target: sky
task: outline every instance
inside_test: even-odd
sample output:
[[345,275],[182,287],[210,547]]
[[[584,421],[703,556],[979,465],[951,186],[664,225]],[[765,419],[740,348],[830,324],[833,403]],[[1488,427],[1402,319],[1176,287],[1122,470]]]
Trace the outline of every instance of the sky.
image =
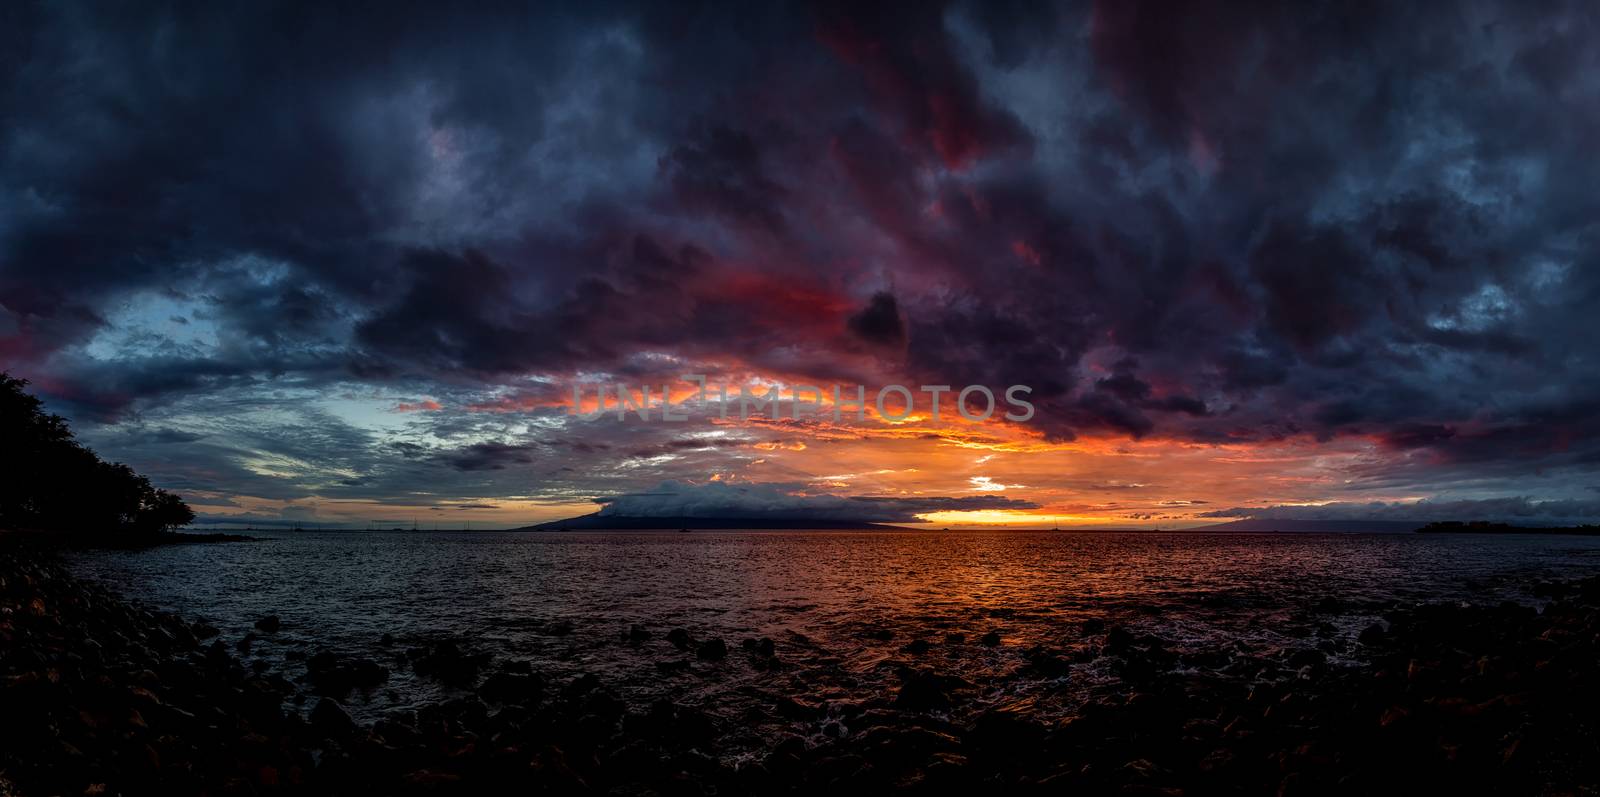
[[[441,5],[23,3],[0,8],[0,368],[24,379],[105,458],[126,462],[190,501],[205,523],[509,527],[591,512],[840,518],[933,524],[1179,528],[1240,518],[1505,519],[1550,523],[1600,519],[1600,191],[1600,11],[1588,3],[1254,3],[568,4],[472,10]],[[736,386],[1029,385],[1032,419],[972,422],[918,405],[906,419],[803,413],[729,420],[689,399],[685,373]],[[572,415],[577,383],[666,387],[686,422]]]

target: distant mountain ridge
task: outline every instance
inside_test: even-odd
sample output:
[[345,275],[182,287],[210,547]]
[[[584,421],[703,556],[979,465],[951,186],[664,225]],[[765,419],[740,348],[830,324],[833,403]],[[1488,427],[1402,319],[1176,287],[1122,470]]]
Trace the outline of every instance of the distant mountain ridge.
[[1420,533],[1449,534],[1560,534],[1594,536],[1600,535],[1600,525],[1562,526],[1519,526],[1501,522],[1479,521],[1466,522],[1454,521],[1432,522],[1416,530]]
[[1235,521],[1188,529],[1192,531],[1315,532],[1412,532],[1425,524],[1416,521],[1370,520],[1305,520],[1260,518]]
[[903,530],[904,527],[880,523],[813,519],[690,517],[685,516],[667,517],[634,517],[594,514],[517,528],[511,531],[586,530],[639,530],[662,529],[716,530],[721,529],[795,529],[861,530]]

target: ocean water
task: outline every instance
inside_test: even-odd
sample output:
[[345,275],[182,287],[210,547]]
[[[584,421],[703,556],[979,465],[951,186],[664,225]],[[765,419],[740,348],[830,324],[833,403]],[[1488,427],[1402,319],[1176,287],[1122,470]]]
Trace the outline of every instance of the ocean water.
[[[397,651],[422,640],[453,636],[502,660],[525,660],[555,680],[589,673],[641,705],[660,696],[696,705],[727,721],[732,747],[756,749],[778,729],[804,734],[818,731],[770,713],[778,695],[820,704],[867,700],[892,694],[902,665],[925,667],[973,682],[976,696],[959,711],[1006,707],[1048,718],[1068,715],[1120,685],[1101,660],[1078,661],[1065,675],[1035,676],[1024,667],[1026,649],[1040,645],[1068,652],[1091,643],[1079,630],[1084,620],[1097,619],[1159,636],[1176,652],[1227,650],[1255,653],[1323,644],[1337,662],[1356,652],[1349,640],[1395,603],[1537,601],[1532,589],[1538,581],[1600,574],[1600,537],[1502,535],[984,532],[711,531],[518,533],[277,532],[252,542],[166,546],[142,551],[95,551],[72,554],[75,571],[144,604],[212,622],[231,645],[265,613],[282,617],[283,631],[256,642],[245,659],[295,680],[305,673],[303,656],[323,649],[376,659],[396,670],[386,685],[345,701],[361,720],[451,696],[451,691],[393,664]],[[700,639],[721,637],[731,649],[724,662],[703,662],[670,646],[665,635],[677,627]],[[781,667],[764,669],[740,648],[741,639],[772,638]],[[631,646],[620,639],[634,623],[650,631],[650,640]],[[664,673],[657,663],[691,659],[688,670]],[[926,653],[903,650],[914,639],[928,640]],[[386,632],[400,640],[393,649],[378,645]],[[979,643],[991,631],[1002,639],[996,647]]]

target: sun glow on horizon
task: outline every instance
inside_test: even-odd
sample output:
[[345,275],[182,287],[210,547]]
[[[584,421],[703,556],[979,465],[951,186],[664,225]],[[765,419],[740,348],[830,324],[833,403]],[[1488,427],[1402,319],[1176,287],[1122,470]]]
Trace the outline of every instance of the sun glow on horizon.
[[1070,526],[1084,528],[1103,527],[1148,526],[1154,525],[1149,521],[1101,516],[1008,510],[952,510],[924,514],[918,517],[931,524],[942,526],[993,526],[1016,527]]

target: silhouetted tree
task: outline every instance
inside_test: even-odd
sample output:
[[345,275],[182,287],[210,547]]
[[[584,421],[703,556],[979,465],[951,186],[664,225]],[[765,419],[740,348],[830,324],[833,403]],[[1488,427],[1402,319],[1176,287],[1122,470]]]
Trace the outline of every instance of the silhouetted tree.
[[107,463],[76,441],[64,418],[44,411],[41,400],[26,392],[27,381],[0,372],[0,527],[94,531],[125,530],[150,533],[171,530],[193,521],[195,515],[179,496],[154,488],[147,479],[122,463]]
[[164,490],[156,489],[152,500],[146,506],[145,518],[162,531],[171,531],[193,522],[195,518],[194,512],[179,496]]

